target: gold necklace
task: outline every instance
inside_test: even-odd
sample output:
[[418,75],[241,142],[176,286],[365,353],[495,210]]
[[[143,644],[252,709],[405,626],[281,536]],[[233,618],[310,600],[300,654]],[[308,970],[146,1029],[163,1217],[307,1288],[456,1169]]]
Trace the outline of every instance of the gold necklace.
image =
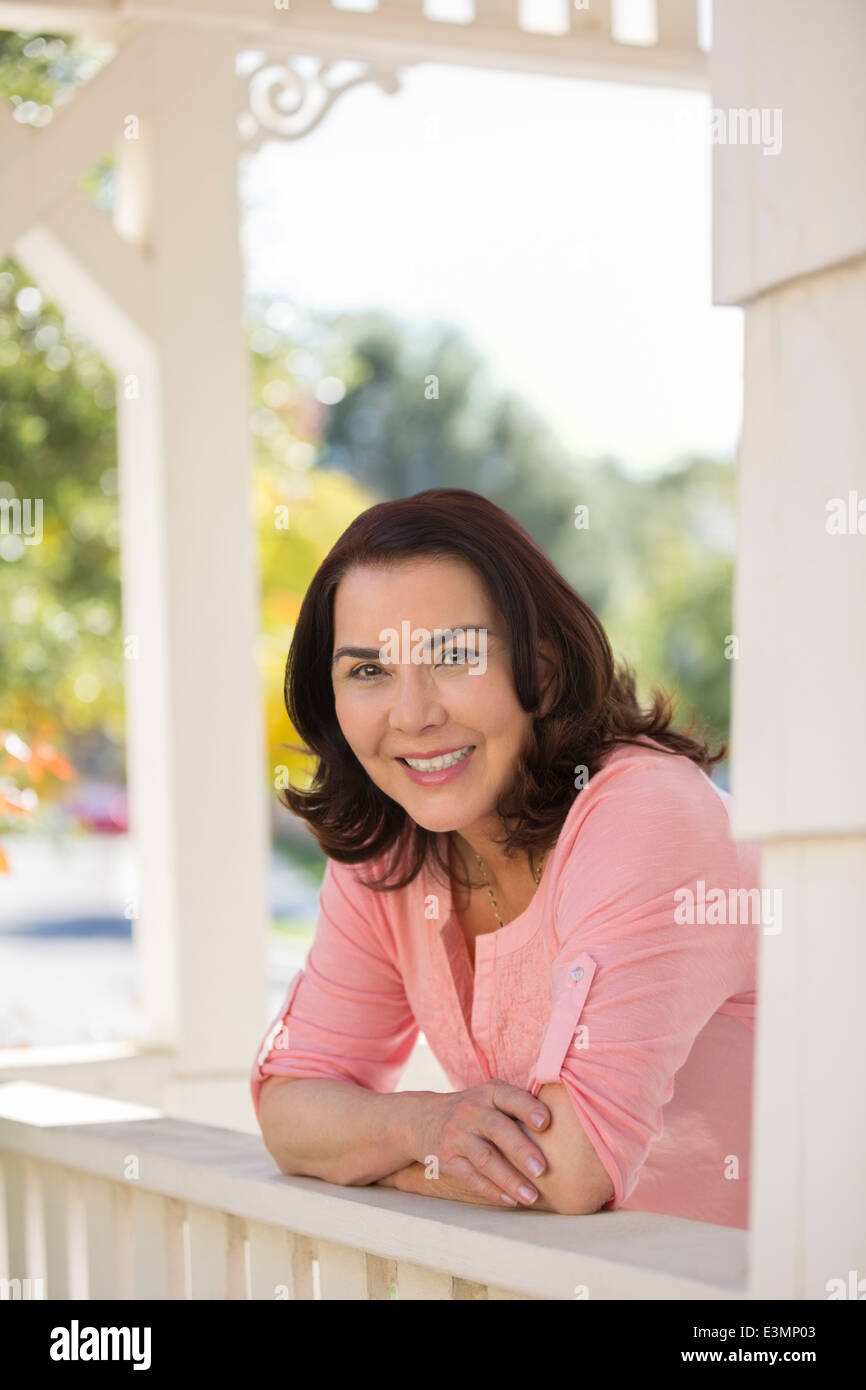
[[[486,867],[483,860],[473,848],[473,853],[481,869],[499,927],[503,928],[504,924],[498,912],[498,909],[491,885],[487,876]],[[546,856],[546,851],[540,858],[537,870],[531,870],[537,888],[539,885],[542,873],[544,861]]]

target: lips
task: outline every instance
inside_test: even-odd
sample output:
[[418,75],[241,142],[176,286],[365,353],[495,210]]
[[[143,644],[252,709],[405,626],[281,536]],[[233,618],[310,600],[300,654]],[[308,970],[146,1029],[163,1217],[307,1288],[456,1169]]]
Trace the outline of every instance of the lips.
[[400,760],[415,771],[420,772],[441,772],[467,759],[474,750],[474,745],[465,745],[455,749],[438,751],[415,755],[399,755]]
[[458,748],[440,751],[435,754],[427,753],[422,757],[414,755],[398,755],[397,760],[404,769],[406,776],[417,785],[430,788],[435,788],[465,775],[476,750],[474,745],[465,745]]
[[442,749],[408,751],[400,754],[392,755],[398,758],[426,759],[444,756],[475,745],[453,745],[448,748]]

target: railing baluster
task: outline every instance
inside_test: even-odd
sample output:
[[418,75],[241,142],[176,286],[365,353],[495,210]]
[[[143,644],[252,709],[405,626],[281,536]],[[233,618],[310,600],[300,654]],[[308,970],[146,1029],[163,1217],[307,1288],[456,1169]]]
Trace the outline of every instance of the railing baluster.
[[32,1281],[38,1280],[43,1291],[47,1280],[47,1262],[45,1232],[45,1220],[41,1165],[39,1160],[29,1157],[24,1160],[25,1231],[27,1254],[27,1272]]
[[452,1300],[454,1296],[452,1276],[438,1271],[430,1270],[414,1264],[400,1261],[397,1268],[397,1282],[400,1300]]
[[226,1300],[228,1291],[228,1271],[229,1239],[228,1222],[225,1213],[190,1203],[188,1210],[190,1249],[190,1278],[191,1296],[193,1300],[212,1299]]
[[698,0],[657,0],[658,32],[659,44],[693,50],[698,49]]
[[129,1195],[118,1183],[94,1174],[82,1174],[81,1193],[85,1212],[88,1297],[92,1300],[130,1299],[133,1295],[133,1273],[131,1229],[125,1197]]
[[[0,1278],[8,1278],[12,1276],[9,1265],[10,1251],[10,1222],[8,1214],[11,1205],[7,1196],[9,1152],[0,1151]],[[8,1168],[3,1168],[6,1163]]]
[[364,1251],[320,1239],[317,1250],[319,1269],[319,1295],[322,1300],[364,1300],[368,1299],[366,1257]]
[[250,1248],[250,1274],[251,1296],[252,1300],[267,1301],[294,1298],[292,1265],[293,1243],[292,1234],[281,1228],[268,1226],[260,1222],[248,1222],[248,1233]]
[[368,1296],[370,1300],[391,1300],[399,1297],[397,1275],[397,1261],[367,1254],[367,1282]]
[[167,1296],[172,1299],[184,1300],[190,1298],[189,1239],[188,1226],[186,1216],[186,1205],[183,1201],[173,1198],[165,1198],[165,1231]]
[[74,1169],[64,1169],[66,1180],[66,1221],[68,1296],[70,1300],[86,1299],[88,1295],[87,1250],[87,1217],[83,1183],[84,1175]]
[[375,13],[385,18],[401,18],[424,19],[424,0],[378,0]]
[[114,1248],[116,1291],[113,1297],[119,1300],[133,1300],[136,1295],[136,1279],[133,1211],[133,1191],[128,1181],[111,1183],[111,1197],[114,1231]]
[[46,1280],[45,1297],[52,1300],[68,1300],[72,1295],[70,1291],[70,1264],[68,1172],[59,1165],[45,1162],[41,1167],[46,1253]]
[[169,1285],[167,1264],[168,1250],[167,1232],[168,1218],[165,1197],[133,1186],[131,1190],[131,1215],[133,1231],[136,1299],[146,1299],[161,1300],[169,1297]]
[[88,1297],[92,1300],[104,1300],[117,1298],[114,1262],[114,1235],[112,1217],[112,1185],[107,1179],[84,1173],[81,1184],[81,1192],[85,1213]]
[[2,1155],[6,1236],[5,1278],[22,1280],[32,1275],[28,1265],[28,1248],[26,1222],[25,1175],[25,1160],[7,1149]]
[[314,1243],[312,1239],[305,1236],[293,1235],[292,1273],[296,1299],[310,1300],[314,1299],[313,1271]]
[[231,1214],[227,1219],[228,1248],[227,1253],[227,1285],[226,1298],[230,1300],[246,1300],[250,1298],[249,1281],[249,1270],[247,1260],[247,1237],[246,1220]]
[[47,1264],[42,1185],[38,1162],[30,1157],[20,1157],[7,1149],[2,1155],[6,1243],[5,1251],[0,1256],[0,1264],[6,1264],[6,1278],[21,1281],[22,1297],[45,1295],[47,1279]]
[[270,1226],[258,1221],[248,1221],[247,1226],[250,1260],[250,1295],[252,1299],[270,1301],[282,1299],[295,1300],[313,1300],[313,1265],[312,1244],[309,1238],[296,1235],[282,1228]]
[[519,29],[519,5],[518,0],[474,0],[474,23],[494,26],[500,29]]
[[589,4],[583,9],[572,4],[570,8],[570,32],[572,36],[602,39],[611,38],[612,22],[612,0],[590,0]]

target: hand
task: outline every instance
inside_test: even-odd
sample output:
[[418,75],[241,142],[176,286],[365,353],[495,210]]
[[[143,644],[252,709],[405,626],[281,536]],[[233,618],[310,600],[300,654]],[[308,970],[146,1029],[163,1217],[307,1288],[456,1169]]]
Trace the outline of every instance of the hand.
[[[416,1125],[417,1160],[426,1165],[431,1157],[438,1159],[438,1172],[496,1205],[531,1205],[538,1199],[538,1191],[527,1178],[542,1175],[547,1166],[543,1151],[530,1139],[528,1131],[545,1129],[552,1117],[548,1107],[524,1089],[496,1079],[457,1093],[429,1093]],[[532,1163],[538,1163],[537,1173],[532,1173]]]
[[[416,1161],[406,1167],[378,1180],[376,1185],[392,1188],[407,1193],[492,1207],[505,1205],[498,1194],[495,1200],[489,1199],[470,1189],[453,1178],[441,1174],[434,1180],[423,1164]],[[552,1212],[557,1210],[542,1193],[536,1202],[526,1209],[535,1211],[542,1210]]]

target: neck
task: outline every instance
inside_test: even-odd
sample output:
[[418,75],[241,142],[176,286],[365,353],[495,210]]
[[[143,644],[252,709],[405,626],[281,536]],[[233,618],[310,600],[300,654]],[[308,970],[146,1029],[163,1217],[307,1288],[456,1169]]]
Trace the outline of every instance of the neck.
[[[531,869],[528,851],[522,851],[510,858],[505,854],[503,845],[496,843],[491,835],[498,832],[478,833],[474,828],[467,833],[451,832],[451,840],[470,877],[477,875],[478,866],[475,854],[479,855],[484,864],[488,881],[493,888],[506,888],[510,885],[523,883]],[[537,872],[540,855],[535,855],[535,868]]]

